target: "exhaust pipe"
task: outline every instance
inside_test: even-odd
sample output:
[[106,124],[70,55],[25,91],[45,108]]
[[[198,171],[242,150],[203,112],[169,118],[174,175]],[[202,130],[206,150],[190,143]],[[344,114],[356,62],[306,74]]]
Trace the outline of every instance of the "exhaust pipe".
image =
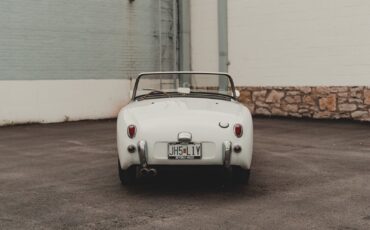
[[150,170],[147,168],[142,168],[140,171],[141,175],[144,176],[148,175]]
[[152,176],[156,176],[157,174],[157,170],[153,168],[149,169],[148,175]]
[[153,168],[142,168],[140,171],[141,175],[144,176],[156,176],[157,174],[157,170]]

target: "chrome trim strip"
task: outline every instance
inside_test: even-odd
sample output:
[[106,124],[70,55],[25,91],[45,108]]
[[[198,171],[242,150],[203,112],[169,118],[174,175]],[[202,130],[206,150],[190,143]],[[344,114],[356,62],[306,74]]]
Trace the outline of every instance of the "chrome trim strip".
[[218,75],[224,75],[228,77],[230,82],[230,84],[233,94],[232,98],[235,100],[237,100],[235,90],[235,85],[233,80],[230,74],[229,73],[221,72],[217,72],[197,71],[170,71],[166,72],[161,71],[163,72],[143,72],[139,74],[135,81],[135,84],[133,90],[131,101],[134,101],[135,99],[139,79],[143,76],[148,75],[152,75],[171,74],[199,74]]
[[184,143],[190,143],[192,140],[192,134],[189,132],[182,132],[178,133],[178,141]]
[[145,75],[162,74],[205,74],[220,75],[225,75],[230,76],[229,73],[225,72],[221,72],[199,71],[162,71],[160,72],[142,72],[137,76]]

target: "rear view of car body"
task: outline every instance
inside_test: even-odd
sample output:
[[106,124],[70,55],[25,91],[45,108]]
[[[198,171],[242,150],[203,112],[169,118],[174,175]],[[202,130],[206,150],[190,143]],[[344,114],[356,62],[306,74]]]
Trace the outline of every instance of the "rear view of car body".
[[121,168],[125,170],[132,166],[138,166],[142,168],[150,168],[159,165],[163,166],[170,165],[215,165],[224,167],[238,166],[249,171],[251,166],[253,143],[253,128],[251,115],[247,108],[234,101],[196,98],[162,98],[164,99],[147,100],[131,103],[120,111],[118,118],[117,129],[118,154]]

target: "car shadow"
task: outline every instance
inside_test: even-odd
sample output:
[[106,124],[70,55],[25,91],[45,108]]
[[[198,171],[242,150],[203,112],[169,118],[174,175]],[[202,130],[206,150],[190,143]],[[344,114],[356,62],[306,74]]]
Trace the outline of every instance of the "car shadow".
[[122,186],[126,191],[137,195],[164,196],[177,196],[175,197],[194,195],[199,196],[224,195],[231,195],[235,198],[248,196],[249,197],[254,197],[263,195],[267,192],[259,186],[255,184],[252,177],[248,184],[242,184],[232,183],[230,178],[224,175],[223,170],[209,169],[200,169],[198,170],[182,170],[170,171],[172,170],[159,171],[158,175],[153,177],[141,177],[134,185],[126,186]]

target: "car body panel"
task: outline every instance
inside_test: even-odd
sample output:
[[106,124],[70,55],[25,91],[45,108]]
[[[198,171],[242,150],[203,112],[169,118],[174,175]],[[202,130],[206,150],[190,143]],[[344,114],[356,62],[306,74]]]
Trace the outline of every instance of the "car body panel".
[[[140,161],[137,151],[133,153],[127,152],[127,146],[132,145],[137,145],[139,141],[144,140],[147,142],[147,161],[148,165],[223,165],[224,156],[223,155],[222,145],[224,141],[230,141],[233,146],[237,144],[242,147],[242,151],[239,153],[232,152],[231,159],[231,165],[236,165],[249,170],[251,166],[253,143],[253,127],[251,114],[247,108],[235,100],[228,100],[204,98],[182,97],[173,97],[171,98],[164,98],[150,99],[139,101],[133,101],[121,110],[118,116],[117,129],[117,136],[118,154],[122,169],[126,169],[132,165],[139,165]],[[202,159],[180,160],[167,159],[168,143],[178,142],[178,134],[181,132],[189,132],[192,136],[192,142],[197,143],[202,143]],[[136,136],[132,139],[127,136],[127,127],[133,123],[137,128]],[[243,135],[239,138],[235,136],[233,128],[236,123],[242,124],[243,128]],[[226,128],[220,127],[220,122],[230,125]]]

